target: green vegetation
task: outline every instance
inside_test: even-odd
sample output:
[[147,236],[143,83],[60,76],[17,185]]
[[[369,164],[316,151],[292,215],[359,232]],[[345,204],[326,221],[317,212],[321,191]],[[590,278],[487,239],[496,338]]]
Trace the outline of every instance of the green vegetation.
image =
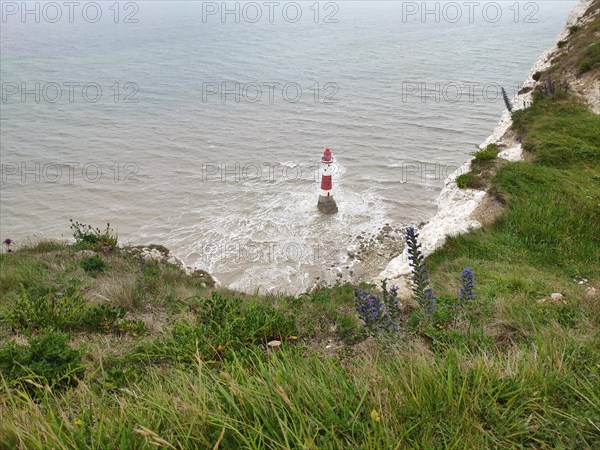
[[586,13],[586,17],[594,17],[594,19],[580,25],[574,25],[569,28],[570,33],[567,41],[560,41],[558,46],[559,52],[552,62],[552,66],[543,73],[540,73],[536,80],[557,79],[563,78],[569,73],[578,78],[584,75],[596,80],[600,77],[600,45],[598,36],[600,35],[600,1],[596,0],[592,4]]
[[459,175],[456,179],[456,183],[459,188],[463,189],[467,188],[476,189],[482,188],[483,184],[480,179],[471,172],[467,172],[467,173]]
[[496,158],[500,151],[499,145],[495,144],[490,144],[483,149],[481,149],[476,152],[471,154],[475,157],[475,163],[492,160]]
[[114,250],[117,245],[117,237],[107,222],[106,230],[102,231],[98,228],[95,228],[90,225],[80,223],[71,219],[71,223],[70,228],[72,229],[74,238],[77,246],[82,249],[100,250],[104,252],[108,252]]
[[238,352],[277,340],[288,340],[297,334],[294,321],[272,307],[260,303],[244,302],[240,298],[226,299],[215,292],[208,298],[196,298],[190,305],[192,313],[188,319],[176,321],[168,336],[156,340],[149,346],[140,346],[139,351],[144,359],[177,361],[192,364],[200,359],[206,363],[222,361],[226,359],[234,359]]
[[92,256],[81,261],[81,265],[85,272],[92,274],[97,274],[103,272],[107,267],[106,262],[97,254]]
[[501,150],[497,144],[489,144],[484,148],[470,154],[475,157],[471,162],[471,171],[460,175],[455,180],[458,187],[462,189],[468,188],[473,189],[483,189],[489,187],[489,181],[497,166],[497,156]]
[[[594,171],[596,163],[600,160],[600,134],[598,130],[598,116],[590,113],[586,106],[577,102],[563,94],[559,96],[553,101],[541,97],[528,109],[515,112],[514,119],[514,128],[523,135],[522,142],[524,149],[535,154],[536,162],[530,167],[540,168],[539,173],[544,172],[544,168],[569,169],[575,169],[570,175],[577,177],[578,181],[589,183],[590,179],[579,179],[581,170],[585,170],[586,164],[591,163],[590,169]],[[561,172],[555,175],[565,175]]]
[[[536,95],[532,107],[513,113],[514,127],[530,157],[524,162],[499,161],[497,145],[476,151],[472,171],[456,180],[476,179],[504,201],[505,209],[496,223],[453,238],[421,264],[422,295],[436,302],[421,305],[391,288],[377,296],[372,285],[321,288],[298,297],[279,295],[247,295],[212,286],[206,273],[190,275],[168,262],[143,258],[135,249],[121,248],[109,226],[103,231],[73,221],[74,245],[46,242],[0,254],[0,448],[307,448],[600,448],[600,157],[599,119],[574,97],[562,91],[555,95]],[[583,27],[569,39],[586,38],[587,28]],[[393,326],[376,328],[389,319],[394,310]],[[415,233],[412,256],[420,251]],[[373,325],[368,329],[358,315]]]
[[76,290],[71,287],[65,289],[72,291],[65,294],[61,293],[44,292],[44,288],[29,289],[29,293],[22,285],[20,293],[15,293],[6,297],[7,303],[0,312],[0,319],[3,324],[14,330],[37,332],[46,328],[64,331],[102,331],[113,330],[126,331],[130,329],[140,332],[146,329],[142,321],[123,320],[127,311],[121,306],[102,304],[91,304]]
[[15,388],[31,394],[33,398],[43,397],[44,391],[49,392],[63,390],[68,387],[76,385],[78,379],[83,373],[84,369],[81,363],[81,352],[69,347],[67,334],[48,331],[44,336],[30,338],[27,346],[9,342],[0,348],[0,367],[5,388]]

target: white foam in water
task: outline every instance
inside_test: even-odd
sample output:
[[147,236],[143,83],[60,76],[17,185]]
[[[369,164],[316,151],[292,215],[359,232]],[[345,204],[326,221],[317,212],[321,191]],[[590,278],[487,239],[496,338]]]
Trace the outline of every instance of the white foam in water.
[[[385,217],[385,210],[381,200],[373,195],[358,195],[340,190],[336,198],[341,207],[338,215],[323,217],[316,210],[316,192],[309,195],[305,192],[285,194],[284,198],[275,202],[278,206],[278,211],[268,208],[260,209],[255,218],[241,217],[228,217],[226,230],[235,229],[230,224],[238,219],[248,224],[235,232],[214,240],[207,255],[194,261],[197,267],[204,266],[217,275],[220,281],[232,288],[248,292],[258,290],[265,292],[285,290],[290,293],[297,294],[304,292],[312,286],[316,276],[323,276],[322,269],[332,266],[339,266],[347,260],[346,242],[351,242],[354,235],[363,231],[371,233],[375,231],[374,227],[381,225],[379,221],[371,221],[370,216]],[[354,227],[348,228],[347,223],[352,223]]]

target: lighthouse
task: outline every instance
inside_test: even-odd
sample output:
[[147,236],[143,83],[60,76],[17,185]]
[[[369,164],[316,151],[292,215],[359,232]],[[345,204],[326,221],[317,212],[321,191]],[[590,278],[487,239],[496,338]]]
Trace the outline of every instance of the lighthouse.
[[325,214],[332,214],[338,212],[338,208],[332,194],[332,188],[333,160],[331,151],[328,147],[324,152],[321,162],[321,186],[319,198],[317,206],[319,211]]

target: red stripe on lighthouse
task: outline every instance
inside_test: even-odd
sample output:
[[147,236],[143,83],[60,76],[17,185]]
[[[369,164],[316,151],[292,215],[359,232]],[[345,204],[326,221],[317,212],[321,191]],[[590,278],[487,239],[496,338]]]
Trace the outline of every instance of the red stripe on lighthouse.
[[322,176],[321,185],[321,189],[325,191],[327,191],[332,189],[332,176],[330,175],[324,175]]
[[[321,187],[321,191],[328,191],[332,190],[332,178],[331,174],[326,174],[322,174]],[[333,162],[332,154],[330,149],[326,148],[321,162],[325,165],[325,169],[328,169]],[[326,171],[329,172],[331,171]]]

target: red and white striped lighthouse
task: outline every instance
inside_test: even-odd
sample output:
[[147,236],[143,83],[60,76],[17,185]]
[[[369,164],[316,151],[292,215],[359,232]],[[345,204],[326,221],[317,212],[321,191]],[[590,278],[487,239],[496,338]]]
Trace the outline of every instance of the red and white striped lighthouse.
[[325,151],[321,161],[321,187],[317,208],[323,213],[328,214],[338,213],[338,209],[332,194],[333,156],[330,149],[328,147]]

